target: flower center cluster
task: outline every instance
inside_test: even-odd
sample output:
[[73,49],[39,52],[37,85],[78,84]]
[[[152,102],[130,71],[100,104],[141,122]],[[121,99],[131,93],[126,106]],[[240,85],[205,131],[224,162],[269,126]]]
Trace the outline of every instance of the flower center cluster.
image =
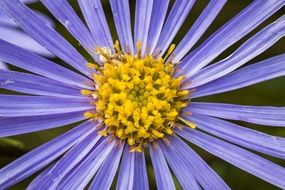
[[180,84],[183,78],[182,77],[174,78],[172,77],[174,66],[170,61],[167,65],[162,57],[155,58],[150,55],[141,57],[139,53],[135,56],[127,53],[122,53],[118,48],[118,52],[113,54],[109,51],[99,48],[98,50],[104,63],[99,72],[94,75],[94,80],[96,84],[96,90],[92,92],[83,91],[83,94],[91,94],[95,99],[96,111],[84,113],[86,117],[102,120],[106,127],[100,133],[103,135],[111,135],[119,139],[124,140],[132,147],[134,151],[141,151],[144,145],[157,139],[165,137],[168,134],[173,134],[174,124],[181,109],[188,105],[187,98],[189,91],[180,89]]

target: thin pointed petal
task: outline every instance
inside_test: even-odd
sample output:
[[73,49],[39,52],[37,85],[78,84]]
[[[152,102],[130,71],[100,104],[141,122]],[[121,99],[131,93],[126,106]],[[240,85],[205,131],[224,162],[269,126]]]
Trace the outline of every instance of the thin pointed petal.
[[84,49],[88,51],[90,55],[96,59],[96,46],[99,44],[96,44],[95,40],[87,28],[78,16],[73,9],[66,0],[56,0],[58,1],[50,0],[41,0],[41,1],[56,18],[56,19],[62,23],[65,27],[78,41],[84,48]]
[[279,77],[285,75],[285,54],[281,54],[281,55],[273,57],[257,63],[247,66],[225,76],[196,88],[191,95],[192,98],[195,98],[225,92],[241,88],[255,84],[264,81]]
[[47,49],[70,65],[86,75],[89,76],[90,73],[85,65],[87,62],[84,57],[81,56],[74,47],[70,44],[58,33],[51,27],[41,18],[23,4],[16,0],[2,0],[0,3],[0,7],[7,12],[10,16],[14,18],[17,23],[21,26],[21,28],[35,39],[42,45],[47,48]]
[[181,159],[177,153],[175,152],[172,144],[166,144],[160,141],[159,144],[160,148],[161,148],[163,153],[167,160],[173,172],[179,181],[183,189],[187,189],[200,190],[200,187],[196,180],[193,176],[191,172],[189,170],[185,165],[185,164]]
[[146,169],[145,156],[143,152],[135,152],[135,156],[134,167],[135,165],[134,179],[135,183],[134,184],[134,189],[139,190],[148,190],[149,188],[147,173]]
[[156,180],[156,184],[159,190],[167,189],[170,190],[175,190],[175,186],[172,178],[171,173],[168,166],[164,156],[159,146],[155,148],[154,148],[151,146],[149,146],[150,155],[151,157],[152,163],[154,170]]
[[265,20],[285,5],[285,0],[272,0],[268,1],[254,1],[247,7],[243,10],[236,16],[225,24],[218,30],[213,34],[202,44],[195,50],[190,53],[184,58],[179,66],[175,75],[178,76],[182,73],[180,72],[188,71],[188,76],[190,77],[201,69],[207,65],[226,49],[249,33],[253,30]]
[[142,50],[142,55],[144,56],[146,52],[147,44],[148,33],[150,25],[151,20],[151,16],[153,4],[154,3],[153,0],[145,0],[143,1],[136,1],[135,20],[134,35],[135,43],[139,41],[143,42],[142,43],[141,52]]
[[247,128],[225,121],[215,118],[203,115],[195,114],[189,117],[185,117],[186,119],[195,123],[198,128],[208,133],[212,134],[228,141],[247,148],[266,154],[283,159],[285,159],[285,138],[270,135],[251,129]]
[[172,62],[176,63],[180,61],[195,44],[200,38],[212,23],[223,7],[226,2],[226,0],[212,0],[203,11],[192,26],[187,33],[179,43],[173,52],[174,57]]
[[14,118],[6,117],[0,117],[0,137],[14,136],[15,135],[30,133],[32,132],[45,130],[48,129],[55,128],[63,126],[84,120],[86,119],[84,116],[84,111],[80,111],[80,112],[69,113],[38,116],[12,117]]
[[41,95],[51,96],[64,97],[79,97],[77,98],[83,97],[80,92],[80,89],[72,86],[66,85],[57,81],[50,79],[31,74],[25,73],[6,70],[0,70],[0,88],[11,90],[28,94]]
[[113,42],[109,27],[107,22],[101,2],[98,0],[78,0],[78,2],[86,22],[89,28],[89,29],[94,37],[98,46],[103,47],[109,47],[112,51],[113,49]]
[[57,158],[70,148],[75,144],[85,138],[86,134],[87,135],[95,129],[92,123],[86,121],[85,123],[52,140],[31,151],[3,168],[0,171],[0,188],[5,189],[28,177],[48,164]]
[[188,15],[191,9],[194,4],[195,0],[176,0],[169,14],[161,32],[159,39],[156,45],[155,51],[159,50],[160,55],[163,55],[166,51],[177,33]]
[[65,98],[55,97],[35,96],[13,95],[6,95],[0,94],[0,117],[16,117],[31,116],[48,115],[68,113],[83,111],[88,111],[86,110],[94,109],[94,106],[90,104],[91,99],[85,98],[87,99],[79,98]]
[[110,138],[108,137],[107,137],[97,146],[95,148],[78,166],[68,174],[66,176],[57,187],[57,189],[84,189],[86,186],[94,176],[97,171],[111,151],[115,144],[115,141],[110,142]]
[[129,1],[127,0],[110,0],[110,3],[113,14],[115,24],[120,42],[121,45],[124,51],[124,52],[128,52],[128,49],[133,55],[134,51],[134,46],[132,34],[131,25],[130,14],[130,10]]
[[166,17],[167,11],[169,4],[170,0],[154,0],[154,2],[151,15],[150,25],[148,35],[147,41],[148,39],[147,46],[151,54],[152,54],[154,50],[162,30],[164,22]]
[[204,149],[210,153],[236,166],[241,169],[246,171],[274,185],[283,189],[285,188],[285,169],[282,167],[255,154],[248,151],[232,144],[226,142],[210,136],[196,130],[185,127],[182,131],[176,130],[179,135],[198,146]]
[[275,126],[280,126],[285,127],[285,107],[260,106],[250,106],[230,104],[220,103],[212,103],[196,102],[192,102],[191,105],[186,108],[185,107],[185,111],[189,111],[195,113],[199,113],[199,114],[212,116],[224,119],[239,120],[262,125]]
[[185,163],[187,168],[189,168],[189,169],[195,178],[203,188],[203,189],[212,190],[231,190],[228,186],[214,170],[194,151],[185,143],[177,136],[176,136],[168,138],[173,146],[173,148],[180,156]]
[[[248,40],[235,51],[235,52],[225,59],[219,62],[209,66],[196,73],[193,77],[187,79],[192,80],[190,85],[183,86],[183,88],[190,88],[190,86],[193,88],[204,84],[210,82],[227,74],[248,62],[250,60],[255,57],[269,48],[285,35],[285,15],[266,27]],[[185,72],[185,78],[189,77]]]
[[[0,39],[0,60],[4,61],[10,64],[21,68],[26,70],[43,76],[63,83],[76,86],[87,89],[94,89],[86,84],[93,84],[92,81],[76,73],[53,62],[38,55],[27,50],[21,48],[10,43]],[[64,77],[61,76],[64,75]]]
[[124,144],[120,144],[119,147],[114,147],[110,153],[110,154],[106,159],[97,173],[92,183],[89,188],[89,190],[108,189],[110,189],[111,186],[115,177],[116,172],[119,165],[124,148]]
[[[41,178],[41,180],[38,184],[34,184],[34,189],[47,189],[51,190],[53,189],[55,190],[62,179],[82,160],[83,160],[95,145],[101,137],[101,135],[97,135],[98,132],[99,131],[95,130],[91,133],[85,138],[73,147],[59,160],[49,172]],[[94,129],[98,126],[94,125]]]
[[127,144],[124,149],[123,156],[121,163],[116,189],[117,190],[132,190],[135,182],[134,181],[134,171],[135,169],[134,164],[135,158],[135,154],[134,152],[130,152],[130,148]]

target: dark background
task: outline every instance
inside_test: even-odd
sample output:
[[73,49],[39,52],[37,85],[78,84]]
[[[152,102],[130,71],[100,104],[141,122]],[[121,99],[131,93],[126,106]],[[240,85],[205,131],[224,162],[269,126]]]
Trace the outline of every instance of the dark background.
[[[238,90],[217,95],[196,99],[193,101],[203,101],[220,102],[240,104],[251,105],[262,105],[285,106],[285,77],[282,77]],[[76,125],[76,124],[39,132],[0,139],[0,167],[4,166],[30,150],[44,143]],[[245,190],[273,190],[279,189],[223,161],[196,147],[189,145],[196,149],[210,166],[214,168],[217,173],[227,182],[232,189]],[[248,0],[229,0],[223,9],[213,23],[194,48],[196,47],[211,34],[240,11],[253,1]],[[179,42],[207,4],[207,0],[197,0],[188,17],[178,33],[177,37],[174,39],[174,43]],[[244,41],[261,29],[281,16],[285,14],[285,9],[283,8],[263,23],[256,29],[249,34],[244,38],[233,45],[216,59],[213,63],[226,57],[239,47]],[[265,52],[249,62],[251,64],[256,62],[285,52],[285,38],[283,38]],[[274,135],[285,137],[285,129],[283,128],[260,126],[243,122],[237,122],[241,125],[268,133]],[[57,30],[64,36],[83,54],[89,59],[86,53],[78,43],[66,30],[62,25],[55,21]],[[113,40],[117,39],[111,11],[107,0],[102,0],[103,4],[108,21],[113,35]],[[155,189],[155,178],[151,167],[150,160],[147,160],[149,180],[151,189]],[[44,12],[55,20],[43,6],[40,2],[28,5],[37,10]],[[11,188],[12,189],[24,189],[27,185],[35,176],[35,175]],[[76,1],[70,0],[70,2],[80,17],[82,17]],[[275,159],[268,156],[261,155],[272,160],[276,163],[285,166],[285,162],[279,159]],[[130,0],[131,6],[132,22],[134,19],[134,12],[135,0]],[[62,60],[56,59],[52,59],[60,64],[63,64]],[[10,69],[19,70],[18,68],[10,67]],[[1,91],[5,93],[11,93],[6,91]],[[177,182],[177,188],[180,188]]]

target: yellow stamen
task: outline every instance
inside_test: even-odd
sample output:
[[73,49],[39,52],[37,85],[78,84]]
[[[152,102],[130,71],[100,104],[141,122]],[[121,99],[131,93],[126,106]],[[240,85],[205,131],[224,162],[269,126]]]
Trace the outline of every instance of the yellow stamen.
[[193,129],[197,128],[196,127],[196,124],[193,123],[182,118],[182,117],[178,117],[176,118],[184,124]]
[[137,50],[138,59],[139,58],[141,58],[141,53],[142,43],[139,39],[136,44]]
[[105,130],[101,131],[99,131],[98,134],[104,136],[105,138],[108,134],[109,133]]
[[92,63],[86,63],[86,66],[89,68],[99,71],[101,71],[100,67],[96,64]]
[[88,119],[96,117],[95,116],[95,114],[87,111],[88,112],[84,112],[84,117]]
[[167,53],[164,58],[164,61],[166,61],[169,56],[174,50],[176,46],[175,44],[171,44],[171,46],[169,48]]
[[118,53],[121,53],[121,50],[120,45],[118,40],[116,40],[114,46],[114,47]]
[[[174,71],[174,66],[171,62],[165,63],[165,61],[175,48],[175,45],[171,45],[166,56],[157,58],[150,55],[142,56],[142,41],[136,42],[137,56],[122,52],[117,40],[114,46],[117,52],[112,54],[109,49],[97,47],[97,51],[104,64],[100,69],[101,73],[95,73],[93,77],[96,84],[96,91],[83,90],[80,92],[84,95],[93,97],[96,109],[94,113],[88,112],[83,113],[85,117],[103,121],[105,128],[98,133],[104,136],[109,135],[122,141],[126,141],[131,148],[131,151],[141,152],[146,144],[155,142],[158,138],[167,141],[167,136],[174,134],[175,121],[180,121],[194,128],[194,124],[180,119],[178,116],[182,108],[187,106],[189,102],[187,98],[189,93],[188,89],[183,91],[180,87],[183,77],[174,78],[172,75]],[[89,63],[87,66],[96,69],[95,64]]]
[[87,96],[91,96],[93,92],[89,90],[83,89],[82,88],[81,93],[82,95]]

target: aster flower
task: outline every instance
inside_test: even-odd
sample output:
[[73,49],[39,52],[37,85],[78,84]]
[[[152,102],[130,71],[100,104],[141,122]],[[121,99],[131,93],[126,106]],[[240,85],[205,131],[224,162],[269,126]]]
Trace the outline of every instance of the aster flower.
[[[32,38],[28,35],[22,31],[19,30],[19,28],[13,20],[2,11],[0,13],[0,39],[4,39],[4,40],[24,48],[31,50],[44,56],[51,57],[52,55],[47,49],[43,47]],[[53,22],[46,16],[39,12],[37,12],[38,15],[44,19],[52,26]],[[7,65],[0,61],[0,69],[7,69]],[[38,0],[22,0],[22,2],[26,3],[26,4],[35,2]]]
[[214,64],[209,65],[219,54],[253,30],[285,4],[285,0],[256,0],[218,30],[197,48],[193,50],[194,45],[211,24],[226,2],[225,0],[214,0],[210,2],[178,45],[170,45],[193,5],[195,1],[175,1],[168,15],[169,0],[136,1],[134,31],[132,36],[129,0],[109,0],[119,40],[113,42],[100,0],[77,0],[87,25],[85,26],[67,1],[41,0],[49,10],[81,44],[94,60],[88,61],[56,31],[47,25],[28,8],[17,0],[0,0],[0,7],[16,20],[20,27],[55,55],[80,73],[70,70],[40,56],[4,41],[0,40],[0,59],[34,74],[0,70],[0,87],[29,95],[0,95],[0,136],[4,137],[49,129],[77,122],[84,121],[79,126],[31,151],[0,170],[0,188],[5,189],[43,169],[39,175],[33,180],[27,189],[83,189],[90,183],[89,189],[109,189],[118,171],[117,189],[149,189],[145,157],[150,155],[158,189],[175,189],[170,168],[183,189],[231,189],[203,159],[188,146],[185,140],[230,163],[280,188],[285,189],[285,169],[278,165],[250,151],[251,150],[282,159],[285,159],[285,138],[273,136],[226,121],[224,119],[244,121],[261,125],[276,126],[285,126],[285,107],[279,107],[231,105],[233,104],[195,102],[195,98],[233,90],[285,75],[285,53],[251,65],[239,68],[271,46],[285,34],[285,15],[268,25],[253,36],[228,57]]

